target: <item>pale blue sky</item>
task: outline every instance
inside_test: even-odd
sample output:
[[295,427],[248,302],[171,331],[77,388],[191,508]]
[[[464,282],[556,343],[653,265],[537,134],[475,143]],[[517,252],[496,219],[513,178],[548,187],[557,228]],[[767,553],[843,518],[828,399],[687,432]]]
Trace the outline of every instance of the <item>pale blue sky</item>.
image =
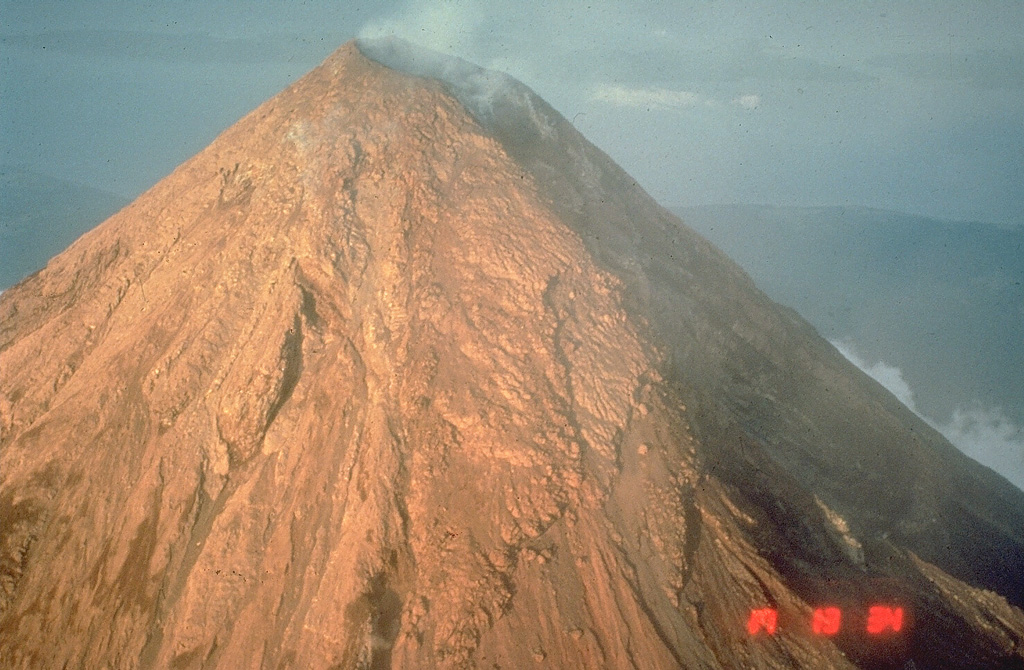
[[221,130],[321,61],[338,45],[358,35],[395,34],[517,76],[544,97],[666,205],[733,202],[791,205],[862,205],[947,218],[1021,224],[1024,217],[1024,2],[740,2],[520,2],[506,9],[489,2],[223,2],[11,2],[0,2],[0,161],[133,197],[206,145]]

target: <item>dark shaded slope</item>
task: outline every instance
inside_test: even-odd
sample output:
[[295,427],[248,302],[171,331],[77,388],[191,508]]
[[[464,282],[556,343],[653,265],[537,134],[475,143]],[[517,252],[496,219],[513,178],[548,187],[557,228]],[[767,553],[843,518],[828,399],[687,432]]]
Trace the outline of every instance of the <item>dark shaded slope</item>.
[[742,265],[771,297],[800,311],[828,340],[851,339],[864,356],[898,366],[915,394],[916,405],[926,415],[945,424],[956,405],[999,407],[1018,425],[1024,424],[1024,401],[1019,389],[1024,381],[1024,246],[1024,229],[1006,229],[990,225],[939,221],[877,210],[845,208],[784,208],[721,205],[675,209],[676,214]]

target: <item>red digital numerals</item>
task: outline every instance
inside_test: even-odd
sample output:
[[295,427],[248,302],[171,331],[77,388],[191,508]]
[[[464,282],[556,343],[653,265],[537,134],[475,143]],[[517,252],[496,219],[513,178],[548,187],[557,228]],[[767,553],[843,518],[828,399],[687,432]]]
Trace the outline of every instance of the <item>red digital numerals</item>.
[[899,607],[879,606],[871,606],[868,611],[868,616],[866,625],[866,629],[869,634],[878,635],[890,632],[897,633],[901,631],[903,626],[903,609]]
[[836,635],[840,630],[842,614],[838,607],[823,607],[815,609],[812,615],[812,631],[816,634],[830,636]]
[[[881,635],[898,633],[902,631],[904,624],[904,611],[902,607],[887,605],[873,605],[868,608],[865,629],[869,635]],[[811,629],[814,634],[825,636],[833,636],[838,634],[842,626],[842,610],[838,607],[827,606],[816,608],[811,614]],[[778,629],[778,611],[772,607],[751,610],[747,623],[747,630],[750,635],[774,635]]]
[[772,636],[776,632],[777,626],[778,614],[776,610],[772,608],[762,608],[764,609],[752,610],[747,625],[748,632],[752,635],[756,635],[762,632]]

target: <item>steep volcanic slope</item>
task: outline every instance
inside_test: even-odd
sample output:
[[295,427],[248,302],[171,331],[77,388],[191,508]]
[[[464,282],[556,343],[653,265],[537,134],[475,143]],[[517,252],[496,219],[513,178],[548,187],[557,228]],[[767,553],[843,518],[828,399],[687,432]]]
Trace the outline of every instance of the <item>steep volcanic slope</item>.
[[948,422],[956,406],[976,402],[985,407],[999,407],[1013,423],[1024,426],[1024,346],[1024,228],[1004,228],[991,224],[944,221],[880,210],[855,208],[799,208],[721,205],[673,209],[684,221],[735,259],[770,296],[797,309],[829,340],[852,340],[859,355],[870,361],[881,359],[900,368],[914,394],[918,409],[940,423]]
[[[732,263],[654,204],[627,176],[525,88],[450,60],[439,69],[392,42],[362,45],[375,60],[450,81],[418,79],[368,60],[353,43],[224,133],[208,148],[0,300],[0,662],[4,667],[439,668],[476,667],[757,668],[882,666],[913,659],[917,667],[1014,667],[1024,648],[1024,498],[1015,488],[965,459],[843,359],[794,315],[770,303]],[[914,613],[913,632],[881,646],[854,635],[813,637],[806,624],[819,601],[865,602],[884,586]],[[745,628],[752,607],[779,610],[778,634],[750,637]]]

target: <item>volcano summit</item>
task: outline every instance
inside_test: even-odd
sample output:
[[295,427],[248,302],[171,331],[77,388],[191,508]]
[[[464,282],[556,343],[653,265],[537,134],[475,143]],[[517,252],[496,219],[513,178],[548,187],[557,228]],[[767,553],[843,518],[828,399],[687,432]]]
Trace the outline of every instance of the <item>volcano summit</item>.
[[1022,667],[1024,655],[1024,493],[966,457],[849,363],[796,314],[769,301],[737,266],[661,207],[549,106],[514,80],[395,42],[349,43],[296,83],[252,112],[153,188],[0,298],[0,665],[9,668],[965,668]]

